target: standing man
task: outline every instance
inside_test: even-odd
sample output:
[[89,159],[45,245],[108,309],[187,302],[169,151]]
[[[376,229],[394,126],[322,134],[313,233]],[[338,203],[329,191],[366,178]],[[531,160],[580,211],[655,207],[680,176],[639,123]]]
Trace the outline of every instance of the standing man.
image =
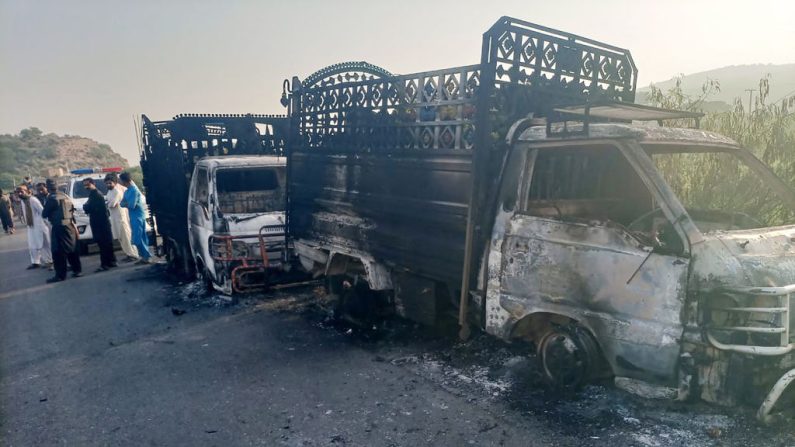
[[23,220],[27,227],[27,238],[31,261],[31,265],[27,269],[35,269],[41,267],[42,263],[48,264],[52,262],[50,247],[49,229],[45,224],[42,216],[43,206],[39,200],[35,197],[24,183],[17,188],[17,193],[22,201]]
[[72,201],[65,193],[58,191],[55,182],[51,179],[46,180],[46,186],[50,193],[42,213],[42,217],[49,220],[51,227],[51,248],[55,271],[55,276],[47,280],[48,283],[60,282],[66,279],[67,269],[67,260],[73,271],[73,277],[82,277],[82,267],[79,256],[77,230],[74,224],[74,207]]
[[11,200],[9,196],[3,193],[2,189],[0,189],[0,220],[2,223],[2,227],[6,234],[14,234],[14,225],[12,213],[12,205]]
[[[46,204],[49,193],[45,184],[40,182],[36,184],[36,189],[37,193],[35,195],[43,207]],[[51,260],[51,239],[52,229],[50,224],[47,219],[42,219],[45,226],[45,233],[47,236],[46,248]],[[50,262],[49,270],[53,270],[52,262]]]
[[89,215],[90,225],[94,239],[99,248],[101,265],[96,272],[101,272],[117,266],[116,259],[113,248],[113,237],[109,213],[104,197],[97,188],[92,178],[85,178],[82,182],[84,187],[89,193],[87,201],[83,206],[84,211]]
[[122,198],[127,188],[122,185],[118,184],[118,176],[114,173],[110,173],[105,176],[104,181],[107,187],[107,192],[105,199],[110,212],[111,224],[114,239],[118,239],[120,243],[122,250],[126,255],[125,262],[135,261],[139,259],[137,250],[131,243],[131,233],[129,221],[129,215],[127,209],[120,206]]
[[148,248],[148,238],[146,233],[145,218],[145,211],[140,192],[135,184],[132,180],[129,173],[123,172],[120,176],[121,184],[127,188],[123,195],[121,206],[128,209],[132,234],[132,242],[136,247],[141,259],[136,263],[141,264],[146,264],[150,263],[151,254]]

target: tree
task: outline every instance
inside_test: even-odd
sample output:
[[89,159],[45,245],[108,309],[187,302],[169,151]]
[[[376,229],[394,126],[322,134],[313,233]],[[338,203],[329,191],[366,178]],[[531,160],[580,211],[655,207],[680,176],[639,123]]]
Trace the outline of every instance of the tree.
[[42,136],[42,131],[36,127],[29,127],[31,128],[21,130],[20,135],[21,139],[28,141],[38,138]]

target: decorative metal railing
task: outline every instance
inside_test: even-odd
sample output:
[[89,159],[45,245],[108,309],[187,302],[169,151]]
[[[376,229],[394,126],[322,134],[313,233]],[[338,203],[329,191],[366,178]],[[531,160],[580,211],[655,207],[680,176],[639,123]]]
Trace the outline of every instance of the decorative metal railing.
[[322,78],[314,75],[307,79],[315,81],[312,85],[305,81],[300,94],[300,107],[292,116],[298,120],[300,132],[298,144],[302,147],[346,149],[360,151],[391,149],[471,149],[474,139],[475,94],[480,82],[478,65],[460,67],[408,75],[383,77],[363,71],[370,64],[362,63],[337,64],[337,70]]
[[[325,67],[299,83],[295,77],[290,87],[293,127],[291,149],[321,149],[363,152],[389,150],[470,150],[475,146],[499,142],[513,121],[530,113],[542,116],[551,106],[594,100],[634,101],[636,68],[628,51],[574,35],[510,18],[503,17],[485,33],[480,64],[396,76],[367,62],[348,62]],[[477,113],[478,108],[485,110],[483,116]]]
[[515,19],[504,17],[493,26],[486,35],[491,42],[489,61],[494,64],[495,80],[498,84],[514,84],[541,87],[545,89],[567,90],[566,96],[577,95],[582,99],[590,97],[609,97],[614,100],[629,102],[634,101],[637,70],[629,51],[589,39]]

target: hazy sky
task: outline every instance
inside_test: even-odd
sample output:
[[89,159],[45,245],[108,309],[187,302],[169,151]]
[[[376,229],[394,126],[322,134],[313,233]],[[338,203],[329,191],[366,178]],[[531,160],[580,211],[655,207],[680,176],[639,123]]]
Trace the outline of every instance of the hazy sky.
[[631,50],[639,69],[639,86],[667,79],[678,73],[691,73],[734,64],[795,62],[795,1],[712,1],[573,0],[563,1],[518,0],[338,1],[258,1],[76,0],[70,1],[0,0],[0,133],[13,133],[34,125],[46,132],[80,134],[110,145],[135,165],[138,160],[132,116],[144,113],[155,119],[168,119],[178,113],[283,113],[279,100],[282,79],[295,75],[303,77],[324,66],[347,60],[366,60],[398,74],[479,62],[480,36],[499,16],[508,15],[582,35]]

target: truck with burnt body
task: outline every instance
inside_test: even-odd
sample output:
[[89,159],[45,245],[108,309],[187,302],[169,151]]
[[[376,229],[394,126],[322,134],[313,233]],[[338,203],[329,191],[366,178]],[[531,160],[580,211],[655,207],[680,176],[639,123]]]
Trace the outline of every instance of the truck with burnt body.
[[[675,398],[699,397],[714,403],[761,402],[759,417],[764,420],[795,375],[791,306],[795,283],[795,193],[757,158],[727,137],[698,129],[699,114],[634,105],[637,70],[628,50],[504,16],[483,34],[481,63],[399,76],[365,62],[340,63],[284,85],[291,124],[288,158],[288,234],[305,269],[326,277],[330,293],[338,296],[343,310],[356,320],[389,311],[431,325],[452,307],[458,314],[462,336],[467,336],[471,322],[500,339],[532,344],[546,380],[567,388],[606,374],[638,388],[649,385]],[[676,183],[688,159],[709,157],[732,167],[723,172],[764,183],[780,219],[771,223],[722,202],[712,209],[694,208],[689,200],[697,193],[709,192],[709,178],[698,182],[701,192]],[[661,126],[667,120],[689,121],[695,128]]]
[[143,115],[141,129],[141,163],[148,202],[158,231],[162,237],[162,248],[170,268],[189,277],[197,274],[208,289],[216,289],[228,294],[266,288],[272,271],[285,269],[286,249],[284,244],[285,170],[286,159],[283,153],[287,131],[287,117],[270,115],[189,115],[179,115],[168,121],[153,121]]

